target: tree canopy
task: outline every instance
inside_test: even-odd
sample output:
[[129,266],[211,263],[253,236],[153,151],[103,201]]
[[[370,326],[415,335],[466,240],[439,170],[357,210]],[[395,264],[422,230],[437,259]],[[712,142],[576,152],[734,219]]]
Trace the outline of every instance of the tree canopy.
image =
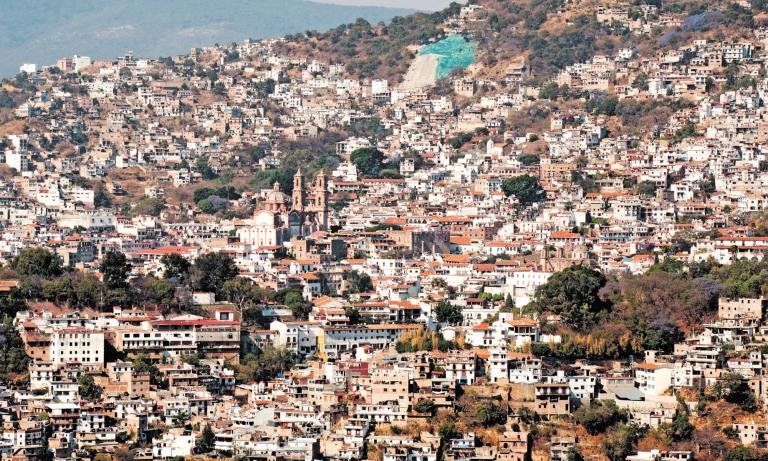
[[447,323],[451,325],[457,325],[463,322],[462,308],[447,301],[442,300],[436,305],[434,309],[436,320],[441,323]]
[[78,382],[78,392],[81,398],[88,400],[92,400],[96,398],[99,394],[99,390],[92,375],[85,373],[79,377]]
[[366,177],[377,177],[383,169],[385,156],[381,151],[375,148],[368,147],[358,149],[352,152],[350,157],[350,161],[355,164],[360,174]]
[[191,265],[190,261],[181,255],[172,253],[172,254],[163,255],[160,261],[165,269],[163,276],[166,279],[176,279],[181,282],[187,278]]
[[354,270],[345,274],[345,278],[349,285],[349,293],[352,294],[370,292],[374,290],[373,284],[371,278],[368,274]]
[[544,192],[539,182],[538,178],[527,174],[504,180],[501,187],[503,192],[507,197],[514,196],[522,206],[527,206],[540,201],[544,199]]
[[208,253],[200,256],[196,259],[190,270],[190,282],[194,290],[217,293],[217,295],[221,294],[224,284],[238,275],[239,271],[232,258],[228,255],[220,253]]
[[274,298],[275,293],[270,290],[262,288],[250,280],[240,277],[226,281],[222,287],[222,295],[224,299],[236,305],[239,310],[242,311]]
[[590,405],[579,408],[574,415],[577,423],[583,426],[588,433],[594,435],[606,432],[607,429],[621,422],[626,422],[628,418],[627,411],[618,408],[615,402],[610,399],[605,401],[593,401]]
[[547,311],[560,315],[565,323],[581,331],[585,331],[591,326],[597,323],[607,312],[609,304],[600,298],[599,294],[600,290],[606,283],[606,278],[601,272],[585,266],[574,265],[552,275],[545,284],[537,287],[533,300],[527,308],[540,313]]
[[200,436],[196,439],[195,446],[195,452],[199,454],[204,454],[209,453],[213,451],[215,447],[215,435],[209,423],[206,423],[201,432]]
[[100,270],[103,276],[103,280],[106,288],[111,290],[128,288],[127,280],[131,270],[131,265],[124,253],[117,251],[108,251],[105,255],[100,265]]
[[290,369],[296,363],[297,358],[294,352],[284,348],[267,347],[256,354],[248,354],[243,357],[239,368],[238,379],[245,382],[262,381],[268,381],[274,379],[277,375]]
[[54,253],[45,248],[39,247],[28,247],[21,250],[18,256],[14,257],[10,262],[10,267],[20,276],[28,276],[55,277],[61,275],[63,270],[61,259]]
[[0,376],[6,378],[11,374],[19,374],[27,371],[27,367],[30,360],[26,353],[23,341],[12,319],[6,316],[3,322],[0,332]]

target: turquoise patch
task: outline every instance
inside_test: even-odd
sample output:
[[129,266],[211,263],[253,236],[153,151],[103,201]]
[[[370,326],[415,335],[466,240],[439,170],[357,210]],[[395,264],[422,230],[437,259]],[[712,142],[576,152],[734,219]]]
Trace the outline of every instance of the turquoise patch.
[[467,41],[462,35],[452,35],[440,41],[424,47],[420,50],[419,54],[424,55],[434,54],[439,56],[437,70],[437,78],[441,79],[447,76],[453,70],[457,68],[466,68],[475,63],[476,56],[476,47],[474,43]]

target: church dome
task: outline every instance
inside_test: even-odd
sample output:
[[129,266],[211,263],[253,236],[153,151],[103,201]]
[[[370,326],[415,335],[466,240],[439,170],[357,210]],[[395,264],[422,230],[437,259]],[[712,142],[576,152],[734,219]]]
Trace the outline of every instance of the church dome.
[[279,182],[275,182],[273,188],[267,195],[266,202],[274,204],[283,204],[287,201],[288,197],[280,190],[280,186]]

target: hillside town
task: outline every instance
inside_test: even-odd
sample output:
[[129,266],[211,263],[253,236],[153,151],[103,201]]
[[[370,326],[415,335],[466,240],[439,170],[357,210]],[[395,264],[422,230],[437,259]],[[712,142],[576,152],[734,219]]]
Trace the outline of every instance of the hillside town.
[[709,28],[750,15],[755,3],[737,2],[725,12],[689,11],[656,3],[600,5],[590,2],[556,2],[543,21],[561,21],[566,31],[589,26],[623,42],[549,69],[540,55],[548,36],[539,39],[539,51],[495,59],[486,47],[520,25],[507,18],[504,2],[486,0],[429,15],[438,34],[477,43],[477,61],[433,79],[446,56],[421,60],[397,79],[322,50],[348,39],[362,43],[397,26],[353,24],[328,33],[209,46],[166,58],[139,58],[130,53],[110,61],[74,55],[51,65],[23,64],[18,75],[4,80],[0,92],[0,358],[0,457],[14,461],[232,459],[266,461],[758,460],[768,458],[768,154],[768,29],[756,22],[728,36]]

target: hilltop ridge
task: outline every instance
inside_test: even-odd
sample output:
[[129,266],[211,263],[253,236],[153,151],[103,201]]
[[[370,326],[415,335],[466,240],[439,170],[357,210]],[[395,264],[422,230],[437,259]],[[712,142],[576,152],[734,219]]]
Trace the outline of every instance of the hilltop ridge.
[[221,0],[214,2],[199,0],[134,0],[130,1],[70,0],[3,1],[0,19],[0,55],[4,56],[0,68],[0,75],[10,75],[17,72],[19,65],[25,62],[32,62],[41,65],[53,64],[58,58],[74,54],[87,55],[98,59],[112,58],[132,49],[138,56],[153,57],[184,53],[191,48],[242,40],[246,38],[270,38],[308,29],[326,29],[362,17],[375,23],[395,16],[410,13],[410,9],[324,4],[303,0]]

